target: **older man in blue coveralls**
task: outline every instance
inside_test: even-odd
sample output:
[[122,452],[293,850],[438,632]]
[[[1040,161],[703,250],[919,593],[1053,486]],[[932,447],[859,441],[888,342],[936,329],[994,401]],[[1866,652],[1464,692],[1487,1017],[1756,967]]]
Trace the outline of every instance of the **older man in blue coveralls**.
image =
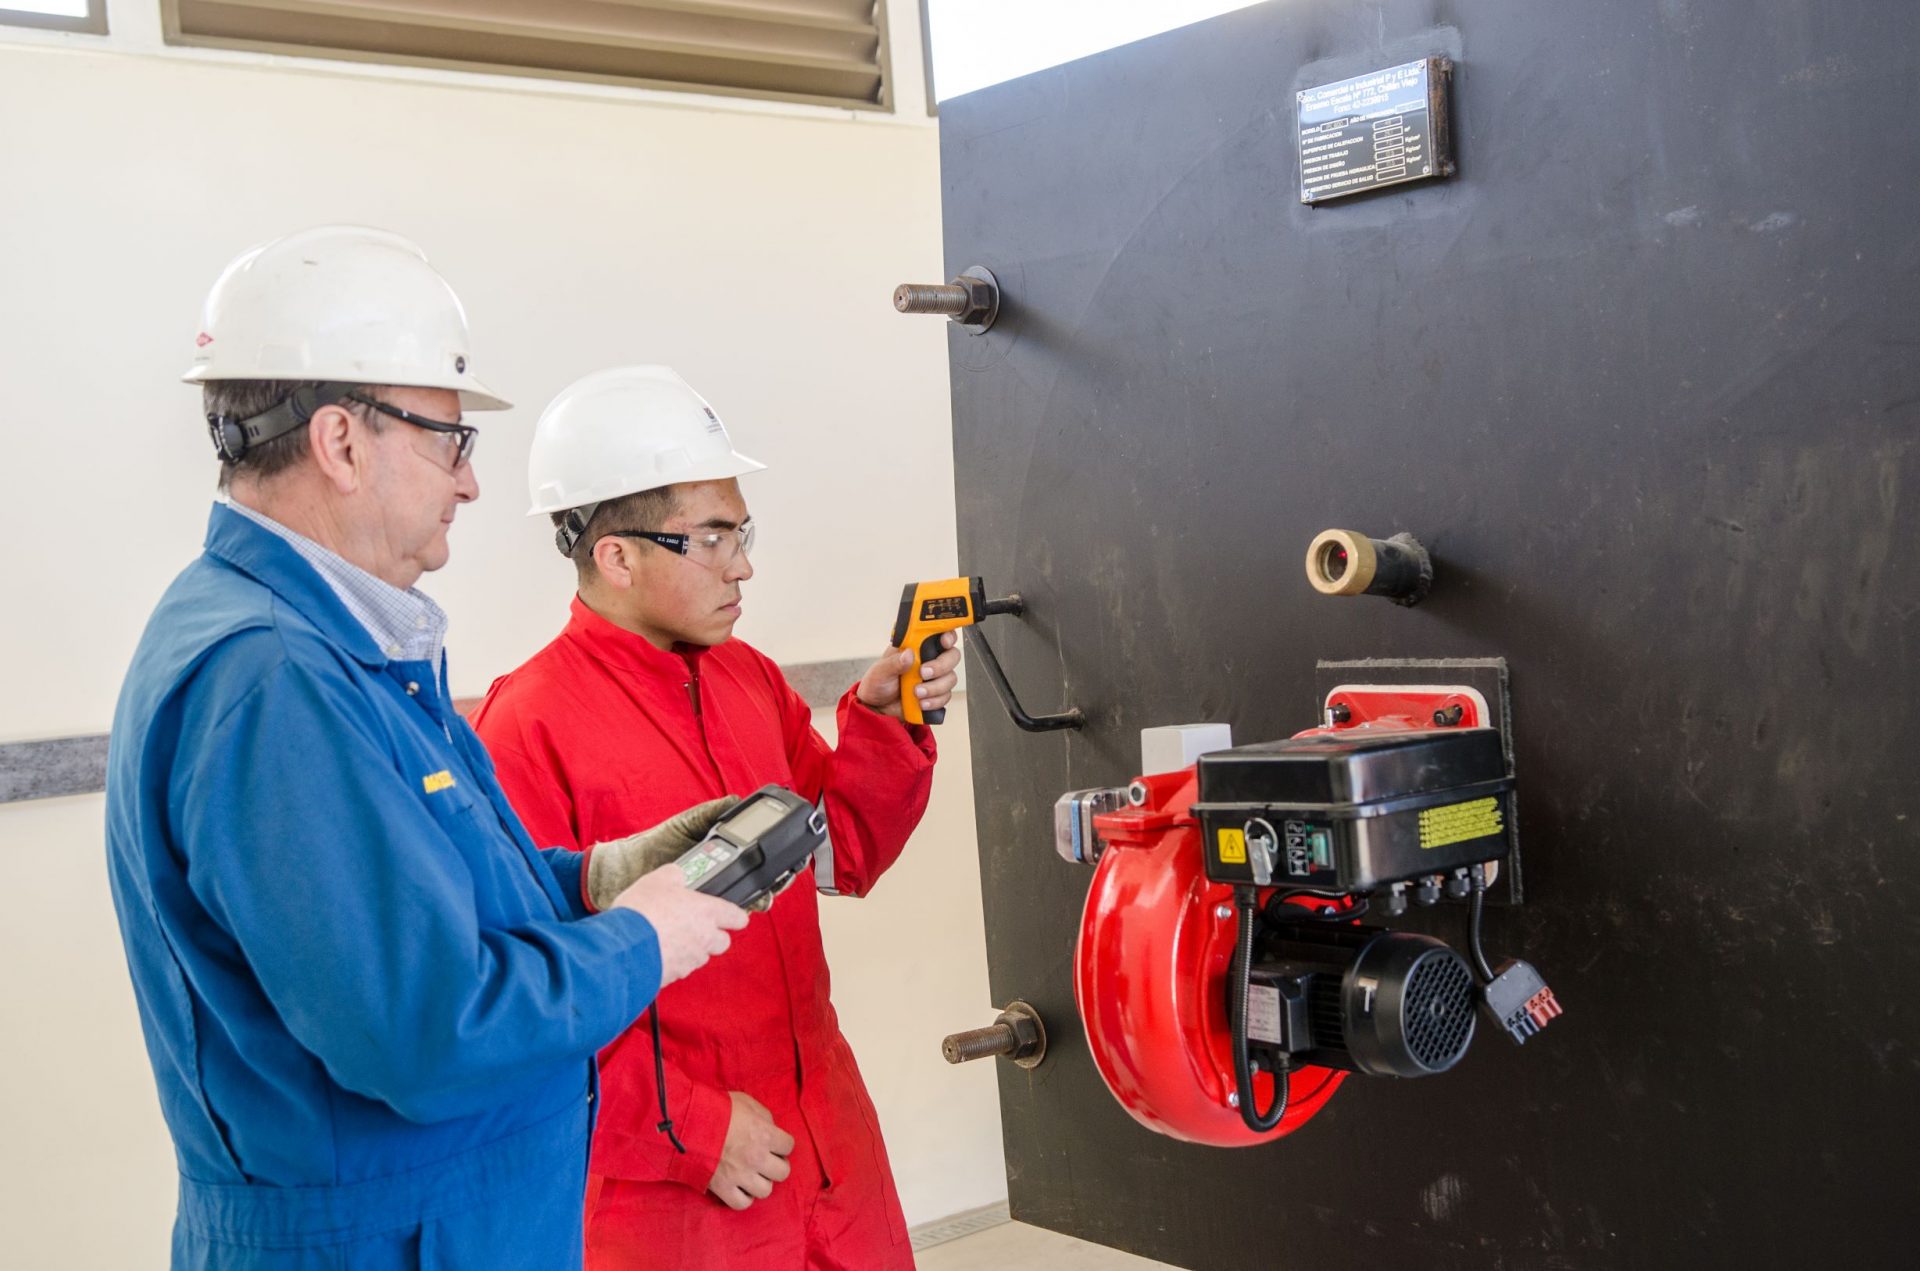
[[485,753],[448,698],[442,611],[413,584],[445,563],[454,512],[479,493],[469,461],[476,433],[460,412],[505,407],[473,377],[460,302],[413,243],[378,231],[332,226],[284,238],[236,259],[213,288],[189,381],[202,384],[227,498],[213,507],[203,554],[177,578],[149,622],[124,686],[111,735],[107,835],[112,887],[149,1051],[182,1176],[172,1255],[175,1268],[562,1268],[578,1266],[596,1051],[621,1033],[666,984],[724,950],[745,911],[687,889],[671,865],[642,875],[640,862],[692,845],[718,812],[707,805],[618,843],[627,874],[595,868],[590,917],[578,855],[537,850],[501,793]]

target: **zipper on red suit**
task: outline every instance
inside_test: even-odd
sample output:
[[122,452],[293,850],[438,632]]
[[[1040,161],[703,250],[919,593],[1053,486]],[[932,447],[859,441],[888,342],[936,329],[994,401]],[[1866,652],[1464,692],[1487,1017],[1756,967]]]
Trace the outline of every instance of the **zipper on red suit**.
[[[712,750],[705,726],[700,689],[700,677],[697,665],[692,659],[683,658],[688,668],[689,678],[685,685],[702,747],[720,790],[724,795],[726,783]],[[785,952],[776,928],[773,942],[776,953],[782,960],[781,982],[788,986],[788,1005],[789,1020],[794,1029],[794,1058],[796,1093],[804,1095],[806,1080],[806,1069],[802,1059],[798,1035],[797,1013],[791,997],[791,982],[785,962]],[[814,1143],[816,1163],[820,1170],[822,1188],[831,1188],[832,1181],[819,1148],[819,1139],[809,1124],[806,1128]],[[770,909],[766,917],[772,922],[772,913]]]
[[688,693],[690,705],[704,755],[708,760],[710,769],[715,779],[716,787],[722,794],[726,793],[726,783],[711,749],[711,745],[706,732],[700,692],[700,678],[697,665],[693,660],[682,658],[688,668],[690,678],[685,685]]

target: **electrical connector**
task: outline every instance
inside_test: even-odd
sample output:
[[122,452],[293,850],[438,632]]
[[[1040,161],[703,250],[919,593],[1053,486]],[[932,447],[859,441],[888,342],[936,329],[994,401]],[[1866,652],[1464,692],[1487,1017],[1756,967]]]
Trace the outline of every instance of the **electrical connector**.
[[1538,971],[1525,961],[1513,960],[1505,963],[1494,978],[1482,989],[1481,1008],[1486,1016],[1505,1031],[1515,1044],[1522,1045],[1540,1032],[1554,1019],[1562,1014],[1562,1008]]

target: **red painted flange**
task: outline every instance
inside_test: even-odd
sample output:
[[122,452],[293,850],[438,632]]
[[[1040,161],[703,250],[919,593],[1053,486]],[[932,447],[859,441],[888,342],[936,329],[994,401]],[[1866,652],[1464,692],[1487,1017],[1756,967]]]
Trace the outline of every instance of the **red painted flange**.
[[[1319,1067],[1296,1068],[1290,1079],[1289,1107],[1275,1130],[1263,1135],[1248,1130],[1229,1098],[1234,1086],[1226,1006],[1226,978],[1236,936],[1232,889],[1205,878],[1197,820],[1188,812],[1198,786],[1194,769],[1143,778],[1148,794],[1145,804],[1098,816],[1095,825],[1106,843],[1083,912],[1073,977],[1076,1000],[1096,1066],[1108,1087],[1128,1113],[1148,1128],[1183,1140],[1217,1146],[1247,1146],[1285,1136],[1314,1116],[1346,1075]],[[1264,1073],[1255,1075],[1257,1105],[1265,1108],[1272,1097],[1272,1080]]]

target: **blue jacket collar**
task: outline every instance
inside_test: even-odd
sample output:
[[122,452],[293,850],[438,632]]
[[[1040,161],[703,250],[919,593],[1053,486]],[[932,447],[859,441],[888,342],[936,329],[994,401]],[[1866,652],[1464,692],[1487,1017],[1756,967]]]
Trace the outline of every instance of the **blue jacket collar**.
[[383,668],[389,660],[365,626],[349,611],[330,586],[287,542],[219,502],[212,507],[204,546],[207,554],[261,583],[359,661],[372,668]]

